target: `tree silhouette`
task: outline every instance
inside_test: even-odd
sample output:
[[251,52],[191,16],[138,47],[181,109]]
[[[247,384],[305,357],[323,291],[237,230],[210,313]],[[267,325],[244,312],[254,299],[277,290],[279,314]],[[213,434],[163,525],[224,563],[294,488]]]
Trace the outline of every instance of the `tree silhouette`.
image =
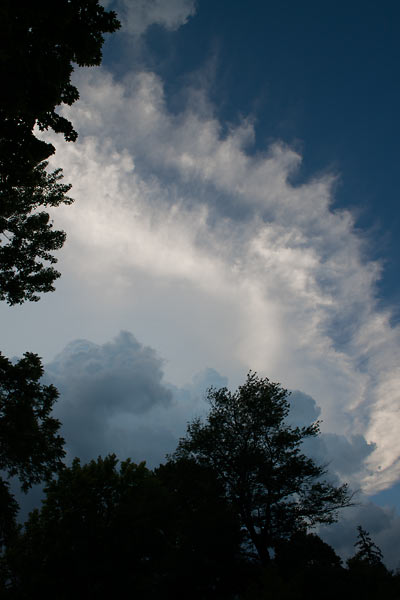
[[380,549],[372,540],[368,532],[360,526],[357,527],[358,537],[355,546],[358,550],[354,556],[347,561],[349,567],[353,567],[358,564],[362,563],[371,567],[379,565],[382,565],[383,554]]
[[72,105],[79,97],[79,92],[70,80],[75,66],[92,66],[101,64],[104,33],[116,31],[120,25],[113,11],[106,11],[97,0],[24,0],[3,0],[0,9],[0,71],[1,81],[8,83],[1,88],[0,101],[0,173],[8,178],[19,180],[21,172],[25,172],[50,156],[54,151],[54,146],[37,138],[33,131],[36,124],[40,130],[51,129],[57,133],[62,133],[67,141],[76,141],[77,134],[69,120],[55,112],[60,104]]
[[63,231],[54,230],[48,213],[41,209],[73,202],[66,194],[72,186],[59,183],[62,176],[60,168],[49,175],[45,170],[47,163],[43,162],[31,170],[26,176],[24,185],[0,185],[0,300],[6,300],[10,305],[19,304],[27,300],[39,301],[38,293],[54,290],[53,281],[61,275],[51,265],[58,261],[51,252],[62,247],[66,237]]
[[57,133],[62,133],[67,141],[76,141],[77,134],[69,120],[55,112],[60,104],[71,105],[79,98],[78,90],[71,82],[74,65],[83,66],[100,65],[102,56],[103,33],[115,31],[120,25],[113,11],[108,12],[95,0],[18,0],[2,0],[0,7],[0,79],[3,83],[0,93],[0,298],[12,305],[27,300],[38,300],[37,293],[54,290],[53,283],[59,274],[51,265],[57,261],[52,252],[64,245],[65,232],[54,230],[48,213],[39,209],[72,202],[66,195],[71,186],[58,183],[62,176],[60,168],[51,174],[46,172],[46,159],[55,151],[54,146],[37,137],[34,128],[41,130],[51,129]]
[[352,504],[347,485],[336,487],[322,479],[325,469],[301,453],[301,444],[305,438],[318,435],[319,425],[315,423],[307,427],[290,427],[285,420],[289,411],[288,392],[279,385],[250,372],[245,383],[233,394],[225,388],[219,389],[211,388],[207,394],[211,408],[204,424],[199,418],[188,425],[186,437],[181,439],[174,455],[176,459],[190,458],[201,464],[210,467],[225,487],[227,496],[238,515],[249,541],[254,547],[261,561],[265,563],[270,559],[269,548],[274,547],[279,540],[290,537],[294,532],[321,523],[330,523],[336,520],[338,509]]
[[[0,354],[0,468],[3,476],[18,477],[25,492],[33,485],[49,479],[62,465],[62,460],[65,453],[63,449],[64,440],[58,435],[59,421],[50,416],[53,405],[58,396],[57,390],[52,385],[46,386],[39,383],[44,371],[36,354],[26,353],[23,358],[14,364]],[[10,537],[15,531],[15,522],[18,506],[10,492],[8,482],[0,477],[0,547],[9,541]]]
[[240,543],[240,532],[235,518],[223,497],[219,484],[207,469],[189,463],[169,464],[152,473],[143,463],[138,465],[128,460],[119,464],[114,454],[83,465],[77,459],[46,487],[42,509],[31,512],[23,532],[6,553],[7,591],[11,598],[39,597],[43,599],[68,599],[72,596],[84,599],[121,598],[128,596],[150,599],[163,597],[185,600],[189,597],[195,600],[233,598],[231,581],[236,581],[232,569]]
[[375,600],[395,598],[398,599],[400,590],[398,579],[393,577],[383,563],[383,556],[381,550],[372,540],[368,532],[360,526],[357,527],[358,535],[354,546],[358,549],[354,556],[347,560],[349,587],[355,593],[368,600]]
[[61,461],[65,454],[63,447],[64,440],[57,434],[60,424],[58,420],[50,416],[53,405],[59,394],[53,385],[43,385],[39,382],[43,374],[43,368],[37,355],[30,353],[25,353],[24,357],[13,364],[5,357],[0,354],[0,469],[10,476],[18,476],[24,492],[33,485],[49,478],[62,465]]

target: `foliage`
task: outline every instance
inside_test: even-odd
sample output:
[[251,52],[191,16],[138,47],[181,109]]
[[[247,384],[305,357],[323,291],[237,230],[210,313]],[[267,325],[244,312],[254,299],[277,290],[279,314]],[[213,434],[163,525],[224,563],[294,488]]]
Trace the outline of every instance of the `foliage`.
[[362,571],[353,568],[345,569],[333,549],[316,535],[298,531],[276,543],[274,556],[268,564],[255,561],[243,552],[239,519],[226,495],[226,486],[213,469],[192,459],[171,459],[153,471],[129,460],[119,463],[114,454],[82,465],[77,458],[46,486],[42,508],[31,513],[22,531],[14,532],[0,563],[0,595],[7,600],[27,600],[33,597],[63,600],[72,597],[87,600],[130,597],[154,600],[163,597],[179,600],[281,600],[318,600],[322,597],[328,600],[362,598],[370,600],[399,598],[399,578],[364,562]]
[[184,459],[176,461],[169,460],[165,465],[161,465],[155,472],[158,479],[169,493],[174,516],[173,523],[174,549],[169,549],[166,566],[167,580],[167,588],[171,590],[171,597],[186,600],[189,588],[191,598],[200,600],[204,598],[220,600],[231,597],[239,584],[242,571],[240,552],[242,538],[238,519],[227,502],[223,487],[212,470],[193,461]]
[[18,0],[3,0],[0,6],[0,79],[5,82],[0,91],[0,300],[5,300],[12,305],[28,300],[38,301],[38,293],[54,290],[53,283],[59,274],[51,265],[57,262],[51,252],[62,247],[66,237],[64,231],[54,231],[48,213],[40,209],[72,202],[66,195],[71,186],[60,184],[61,169],[49,174],[45,171],[47,164],[44,160],[54,153],[54,146],[36,137],[34,130],[35,126],[42,131],[50,128],[57,133],[63,133],[66,141],[76,141],[77,134],[69,120],[55,112],[60,104],[72,105],[79,97],[78,89],[71,83],[74,62],[79,66],[92,66],[101,64],[101,50],[105,33],[115,31],[120,25],[113,11],[108,12],[95,0]]
[[[36,354],[27,353],[15,365],[0,353],[0,468],[3,476],[18,477],[25,492],[33,485],[49,479],[55,471],[61,467],[64,454],[63,445],[64,441],[57,433],[60,425],[58,421],[50,416],[53,404],[58,396],[57,390],[52,386],[41,385],[40,381],[43,371],[40,360]],[[0,549],[11,542],[17,531],[16,519],[18,505],[10,491],[8,482],[0,478]]]
[[102,57],[101,50],[104,40],[104,33],[116,31],[120,25],[113,11],[108,12],[95,0],[18,0],[2,0],[0,12],[0,74],[2,82],[8,82],[2,88],[0,99],[0,171],[2,175],[13,179],[45,159],[54,152],[54,146],[34,137],[33,129],[36,124],[41,131],[50,128],[57,133],[63,133],[66,140],[75,141],[77,134],[70,122],[56,112],[56,107],[62,104],[72,105],[79,97],[79,91],[70,81],[74,69],[73,63],[82,66],[100,65]]
[[[45,489],[46,496],[41,510],[32,512],[23,533],[7,553],[8,577],[8,592],[20,598],[31,598],[33,594],[44,599],[79,597],[93,599],[130,596],[148,598],[170,597],[178,600],[190,597],[196,599],[226,597],[221,582],[233,577],[224,564],[233,565],[232,557],[238,546],[234,541],[231,513],[221,497],[216,496],[215,485],[201,467],[170,464],[154,473],[146,468],[144,463],[137,465],[128,460],[119,464],[114,454],[82,466],[76,458],[70,468],[66,468]],[[197,494],[201,489],[205,495]]]
[[24,357],[14,364],[8,359],[0,354],[0,469],[10,477],[17,475],[22,485],[22,489],[26,491],[34,484],[50,478],[53,472],[60,468],[65,453],[63,449],[64,440],[57,434],[60,424],[58,420],[50,416],[53,405],[59,394],[53,385],[41,385],[40,380],[43,374],[43,368],[37,355],[30,353],[25,353]]
[[269,548],[273,547],[282,539],[288,538],[295,532],[320,523],[330,523],[337,519],[337,509],[351,505],[351,498],[346,485],[336,487],[321,479],[325,472],[324,468],[301,453],[301,444],[305,438],[318,435],[319,429],[318,422],[306,427],[290,427],[285,420],[289,411],[288,392],[279,385],[250,372],[245,383],[233,394],[225,388],[209,390],[208,397],[211,407],[205,423],[198,419],[189,424],[186,437],[181,439],[174,458],[191,458],[200,464],[210,467],[225,487],[227,496],[238,515],[249,540],[254,546],[261,561],[269,561]]
[[63,231],[54,230],[48,213],[38,209],[45,207],[53,207],[73,202],[65,195],[72,186],[59,183],[62,178],[61,170],[59,169],[50,174],[46,172],[47,163],[43,162],[30,171],[26,178],[24,185],[18,186],[1,185],[0,191],[0,300],[5,300],[12,305],[28,300],[38,301],[38,292],[54,291],[53,282],[60,274],[51,266],[45,266],[44,260],[51,264],[57,263],[51,252],[62,247],[66,237]]
[[381,550],[372,540],[368,532],[360,526],[357,527],[358,537],[355,546],[358,550],[354,556],[347,560],[348,567],[354,567],[361,564],[367,565],[371,567],[381,565],[383,557]]
[[361,596],[367,600],[398,598],[400,593],[399,581],[396,577],[392,577],[382,561],[383,557],[382,553],[378,546],[373,542],[368,532],[360,526],[357,528],[358,536],[355,545],[358,549],[354,556],[347,560],[348,574],[349,584],[352,589],[357,591]]
[[2,549],[2,548],[9,544],[16,534],[17,528],[16,518],[18,510],[18,505],[15,499],[9,489],[9,482],[0,479],[0,554]]
[[9,549],[7,559],[12,587],[21,598],[30,598],[33,590],[35,596],[43,598],[70,598],[72,594],[87,598],[119,597],[120,586],[128,580],[132,587],[146,581],[165,541],[159,515],[164,505],[162,496],[153,492],[154,484],[151,474],[143,464],[136,465],[127,460],[117,471],[117,459],[113,455],[82,466],[76,458],[70,468],[65,468],[45,490],[46,494],[42,510],[31,513],[19,542]]

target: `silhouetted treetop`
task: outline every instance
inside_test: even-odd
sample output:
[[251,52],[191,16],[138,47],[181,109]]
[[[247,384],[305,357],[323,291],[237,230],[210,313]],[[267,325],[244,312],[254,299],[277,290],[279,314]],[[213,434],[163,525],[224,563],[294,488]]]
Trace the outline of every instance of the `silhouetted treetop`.
[[360,526],[357,527],[358,536],[354,546],[358,549],[354,556],[348,559],[347,563],[349,568],[353,568],[364,565],[370,567],[383,566],[383,555],[380,549],[372,540],[368,532]]
[[62,104],[70,105],[79,98],[79,92],[71,82],[74,62],[80,66],[92,66],[101,64],[104,34],[118,29],[120,25],[114,12],[105,10],[97,0],[3,0],[0,9],[0,78],[5,84],[0,87],[0,172],[10,177],[17,176],[18,171],[45,159],[54,152],[53,146],[37,139],[32,132],[36,123],[41,131],[50,128],[57,133],[63,133],[66,140],[75,141],[77,134],[71,123],[56,112],[56,107]]
[[0,4],[0,115],[0,300],[5,300],[11,305],[40,298],[37,294],[54,290],[53,284],[59,274],[52,265],[57,262],[52,251],[62,248],[66,236],[64,232],[54,230],[48,213],[42,209],[72,202],[66,195],[71,186],[60,183],[61,168],[51,173],[46,172],[47,162],[42,162],[54,152],[54,146],[38,138],[34,130],[35,125],[41,130],[51,129],[57,133],[63,133],[66,140],[73,141],[78,137],[71,122],[55,111],[61,104],[72,105],[79,97],[79,92],[70,80],[75,66],[93,66],[101,63],[104,34],[118,29],[120,25],[113,11],[106,11],[97,0],[3,0]]
[[54,290],[53,282],[61,275],[52,265],[58,261],[51,253],[63,246],[66,236],[65,232],[54,229],[49,215],[43,208],[55,207],[61,204],[69,204],[73,201],[66,195],[70,189],[71,185],[59,183],[62,178],[61,168],[51,173],[46,172],[47,163],[43,162],[27,173],[25,179],[25,184],[12,186],[6,185],[0,187],[0,300],[6,300],[10,305],[19,304],[27,300],[34,301],[40,300],[38,294]]
[[8,359],[0,354],[0,470],[7,473],[9,477],[18,476],[24,491],[28,490],[32,485],[48,479],[62,466],[62,460],[65,454],[63,448],[64,440],[58,433],[60,422],[50,415],[58,394],[56,388],[51,385],[43,385],[39,382],[43,374],[43,368],[39,357],[31,353],[25,353],[24,357],[14,364]]
[[278,384],[250,372],[245,383],[232,393],[225,388],[219,389],[211,388],[207,394],[211,409],[204,423],[197,418],[188,425],[186,437],[181,439],[174,455],[175,459],[190,458],[211,468],[225,487],[227,496],[240,517],[242,525],[261,560],[265,562],[269,560],[268,548],[274,547],[279,540],[290,537],[295,531],[302,530],[320,523],[330,523],[336,520],[338,509],[352,504],[347,485],[336,487],[323,479],[326,470],[301,452],[301,444],[305,438],[319,435],[318,422],[306,427],[292,427],[286,424],[285,419],[289,411],[288,392]]

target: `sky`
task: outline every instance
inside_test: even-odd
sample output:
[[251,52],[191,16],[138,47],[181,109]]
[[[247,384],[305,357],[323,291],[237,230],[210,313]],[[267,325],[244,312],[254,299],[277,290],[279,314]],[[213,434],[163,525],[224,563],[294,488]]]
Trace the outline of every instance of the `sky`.
[[308,424],[320,418],[322,435],[306,451],[328,466],[333,482],[347,481],[358,494],[359,505],[344,512],[339,524],[320,533],[344,555],[352,553],[358,524],[368,530],[392,567],[399,566],[400,501],[399,282],[396,274],[400,255],[398,194],[399,76],[400,43],[398,36],[400,9],[395,1],[371,2],[241,2],[233,0],[120,0],[103,2],[121,18],[122,30],[106,39],[102,67],[76,70],[73,77],[81,98],[74,106],[61,108],[80,135],[75,145],[49,133],[44,134],[57,148],[50,167],[62,167],[75,204],[53,210],[54,225],[67,231],[67,242],[59,254],[57,291],[23,307],[1,307],[3,351],[10,357],[32,350],[44,358],[46,380],[57,385],[61,396],[54,411],[63,424],[69,460],[76,454],[86,460],[111,451],[154,466],[173,450],[189,419],[206,413],[205,393],[209,386],[237,388],[250,368],[291,390],[292,422]]

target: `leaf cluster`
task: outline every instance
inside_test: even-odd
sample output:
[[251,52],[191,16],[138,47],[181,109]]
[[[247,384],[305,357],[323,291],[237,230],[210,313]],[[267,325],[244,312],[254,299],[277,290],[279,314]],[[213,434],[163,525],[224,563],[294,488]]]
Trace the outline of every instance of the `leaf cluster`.
[[26,491],[33,485],[49,478],[60,468],[65,453],[63,449],[64,440],[57,434],[60,424],[58,420],[51,416],[51,412],[58,395],[56,388],[51,385],[43,385],[39,382],[43,374],[43,369],[39,357],[32,353],[25,353],[24,357],[14,364],[0,353],[0,469],[11,477],[17,475],[22,485],[22,489]]
[[73,201],[66,195],[70,189],[71,185],[59,183],[62,178],[61,168],[51,173],[46,172],[47,162],[42,162],[26,175],[23,185],[10,186],[4,181],[0,188],[0,300],[6,300],[11,306],[27,300],[39,301],[38,293],[54,290],[53,281],[61,275],[51,265],[58,262],[51,252],[62,247],[66,238],[65,231],[54,230],[49,214],[42,208],[52,208],[64,204],[69,204]]
[[101,64],[102,55],[101,50],[104,40],[104,33],[113,32],[121,26],[113,11],[106,11],[97,0],[24,0],[2,0],[0,11],[0,78],[8,84],[3,86],[0,96],[0,170],[11,175],[39,163],[54,152],[54,147],[36,138],[32,131],[36,124],[41,131],[50,128],[57,133],[62,133],[67,141],[76,141],[77,133],[70,122],[56,112],[56,107],[62,104],[70,105],[79,98],[79,92],[70,80],[75,66],[92,66]]
[[5,589],[21,598],[31,597],[33,589],[37,597],[66,599],[72,596],[93,599],[130,596],[148,598],[170,597],[184,600],[189,596],[195,600],[225,598],[229,589],[230,569],[235,563],[240,537],[238,524],[220,493],[220,488],[210,473],[198,466],[186,463],[165,465],[154,471],[147,469],[144,463],[137,465],[128,460],[119,464],[114,454],[83,465],[77,459],[46,487],[42,509],[32,512],[23,531],[7,553]]
[[63,231],[54,230],[49,214],[43,208],[72,203],[66,195],[71,186],[60,184],[61,169],[47,174],[45,160],[55,152],[54,146],[36,137],[35,127],[42,131],[49,129],[62,134],[67,141],[75,141],[78,136],[71,122],[55,110],[61,105],[72,105],[79,97],[79,91],[70,81],[75,66],[93,66],[101,63],[104,34],[115,31],[120,25],[113,11],[107,11],[95,0],[19,0],[3,0],[0,5],[0,81],[4,82],[0,87],[0,300],[5,300],[12,305],[40,298],[37,294],[54,290],[53,282],[61,275],[52,265],[57,262],[52,253],[62,247],[66,237]]
[[144,463],[136,464],[129,460],[119,463],[113,454],[82,465],[78,459],[59,473],[58,478],[47,485],[41,509],[32,512],[23,530],[16,534],[0,562],[0,591],[5,599],[24,600],[34,596],[46,600],[74,598],[93,599],[135,597],[153,600],[163,597],[179,600],[259,600],[318,600],[322,597],[327,600],[362,598],[373,600],[398,598],[399,580],[385,569],[381,571],[365,564],[362,571],[352,568],[345,568],[333,549],[316,535],[305,531],[294,531],[291,536],[277,542],[273,559],[267,564],[251,560],[243,550],[240,521],[226,495],[224,486],[212,470],[189,459],[170,460],[155,470],[149,470]]

